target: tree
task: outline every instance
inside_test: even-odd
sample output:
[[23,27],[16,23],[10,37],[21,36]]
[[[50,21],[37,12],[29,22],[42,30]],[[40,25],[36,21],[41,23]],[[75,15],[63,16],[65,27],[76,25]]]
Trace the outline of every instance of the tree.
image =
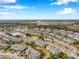
[[30,33],[26,33],[25,36],[27,36],[31,37],[31,34]]

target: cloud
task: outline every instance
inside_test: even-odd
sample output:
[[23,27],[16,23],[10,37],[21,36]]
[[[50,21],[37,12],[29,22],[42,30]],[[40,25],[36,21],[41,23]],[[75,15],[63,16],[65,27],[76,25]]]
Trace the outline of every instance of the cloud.
[[29,8],[33,9],[36,7],[32,6],[27,6],[15,5],[0,5],[0,7],[10,10],[18,10],[27,9],[31,9]]
[[6,12],[4,11],[0,11],[1,16],[2,15],[13,14],[15,13]]
[[62,10],[60,10],[55,13],[57,14],[66,15],[70,14],[68,15],[75,15],[76,14],[76,10],[71,8],[65,8]]
[[59,5],[71,3],[75,3],[79,1],[77,0],[58,0],[55,2],[50,3],[51,7],[53,5]]
[[10,9],[17,10],[21,10],[29,7],[18,5],[0,5],[0,7],[2,7],[6,9]]
[[0,3],[15,3],[17,1],[15,0],[0,0]]

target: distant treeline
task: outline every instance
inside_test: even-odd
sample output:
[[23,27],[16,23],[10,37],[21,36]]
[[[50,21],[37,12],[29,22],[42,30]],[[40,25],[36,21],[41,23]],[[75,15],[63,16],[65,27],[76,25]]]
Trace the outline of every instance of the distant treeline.
[[31,28],[40,28],[38,29],[42,28],[47,29],[47,28],[54,29],[59,29],[68,30],[68,27],[64,25],[32,25],[28,27]]

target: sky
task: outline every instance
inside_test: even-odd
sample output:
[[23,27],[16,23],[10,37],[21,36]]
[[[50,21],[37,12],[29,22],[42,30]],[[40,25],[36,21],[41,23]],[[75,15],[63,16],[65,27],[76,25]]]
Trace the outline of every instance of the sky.
[[0,20],[5,19],[9,19],[7,20],[11,19],[9,20],[14,19],[12,20],[17,19],[24,19],[22,20],[27,19],[79,19],[79,0],[0,0]]

